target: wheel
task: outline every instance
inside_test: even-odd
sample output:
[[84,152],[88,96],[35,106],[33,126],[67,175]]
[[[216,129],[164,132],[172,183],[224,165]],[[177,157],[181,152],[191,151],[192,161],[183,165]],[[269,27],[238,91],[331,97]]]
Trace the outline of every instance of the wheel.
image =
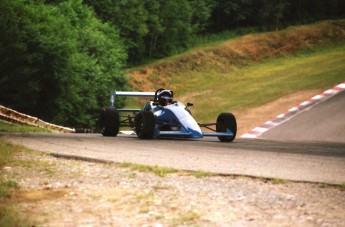
[[234,135],[235,136],[218,136],[219,140],[222,142],[231,142],[235,139],[237,131],[237,124],[235,116],[231,113],[222,113],[218,116],[217,120],[216,131],[219,132],[226,132],[227,130],[228,129],[232,131]]
[[138,138],[143,139],[152,139],[154,134],[155,120],[153,112],[149,111],[142,111],[138,113],[135,118],[135,126],[136,124],[135,130],[138,137]]
[[119,113],[116,108],[112,107],[106,107],[101,114],[100,125],[101,123],[101,132],[103,136],[115,137],[118,134],[120,125]]

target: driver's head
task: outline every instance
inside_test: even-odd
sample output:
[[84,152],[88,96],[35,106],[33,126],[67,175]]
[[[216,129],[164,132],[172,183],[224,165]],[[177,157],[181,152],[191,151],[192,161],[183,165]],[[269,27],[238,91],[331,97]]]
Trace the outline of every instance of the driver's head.
[[158,95],[158,101],[160,105],[165,106],[172,103],[173,95],[174,94],[170,91],[168,90],[165,90],[161,91]]

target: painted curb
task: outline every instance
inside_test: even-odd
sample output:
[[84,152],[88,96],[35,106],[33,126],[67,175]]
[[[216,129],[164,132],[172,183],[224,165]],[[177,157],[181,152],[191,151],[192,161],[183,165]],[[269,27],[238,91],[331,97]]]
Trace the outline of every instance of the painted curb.
[[297,114],[312,106],[329,98],[344,90],[345,90],[345,82],[344,82],[340,84],[319,94],[319,95],[314,96],[310,99],[301,103],[297,106],[291,108],[285,113],[277,115],[273,120],[265,122],[265,123],[259,126],[254,128],[250,131],[240,136],[242,138],[248,138],[253,139],[257,138],[269,130],[294,117]]

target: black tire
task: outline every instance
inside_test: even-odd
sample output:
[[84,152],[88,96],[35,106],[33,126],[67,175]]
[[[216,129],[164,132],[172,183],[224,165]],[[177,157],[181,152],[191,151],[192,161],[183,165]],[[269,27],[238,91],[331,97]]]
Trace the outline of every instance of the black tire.
[[117,135],[119,131],[120,123],[119,114],[118,110],[114,107],[107,107],[102,111],[101,116],[100,122],[101,126],[101,132],[103,136],[112,137],[118,136]]
[[217,120],[216,131],[219,132],[226,132],[227,130],[228,129],[232,131],[234,135],[235,136],[218,136],[219,140],[222,142],[231,142],[235,139],[237,131],[237,124],[235,116],[231,113],[222,113],[218,116]]
[[154,115],[152,111],[142,111],[138,113],[135,118],[135,123],[136,127],[135,130],[138,137],[138,138],[143,139],[152,139],[154,134],[155,122],[155,120]]

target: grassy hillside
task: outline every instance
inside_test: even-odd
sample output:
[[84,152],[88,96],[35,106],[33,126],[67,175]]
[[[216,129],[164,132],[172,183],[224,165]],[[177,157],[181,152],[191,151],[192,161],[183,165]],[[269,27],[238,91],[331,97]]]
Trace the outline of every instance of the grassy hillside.
[[193,101],[198,110],[204,110],[193,112],[197,118],[206,120],[214,118],[219,113],[223,111],[255,107],[260,106],[284,96],[301,90],[318,89],[325,89],[341,82],[345,81],[345,45],[332,47],[315,52],[294,56],[269,60],[262,63],[254,64],[239,68],[230,73],[222,73],[209,71],[204,73],[191,73],[187,75],[178,75],[171,80],[176,86],[177,94],[181,94],[186,101]]
[[133,69],[129,70],[127,74],[130,79],[131,85],[134,90],[152,91],[160,87],[174,90],[178,100],[194,102],[195,106],[192,111],[195,118],[201,121],[209,121],[215,118],[220,112],[229,111],[240,112],[249,108],[258,107],[282,97],[292,94],[298,91],[315,90],[322,90],[345,81],[345,20],[327,21],[308,26],[291,27],[283,31],[249,35],[220,43],[213,44],[209,47],[197,48],[186,53]]

